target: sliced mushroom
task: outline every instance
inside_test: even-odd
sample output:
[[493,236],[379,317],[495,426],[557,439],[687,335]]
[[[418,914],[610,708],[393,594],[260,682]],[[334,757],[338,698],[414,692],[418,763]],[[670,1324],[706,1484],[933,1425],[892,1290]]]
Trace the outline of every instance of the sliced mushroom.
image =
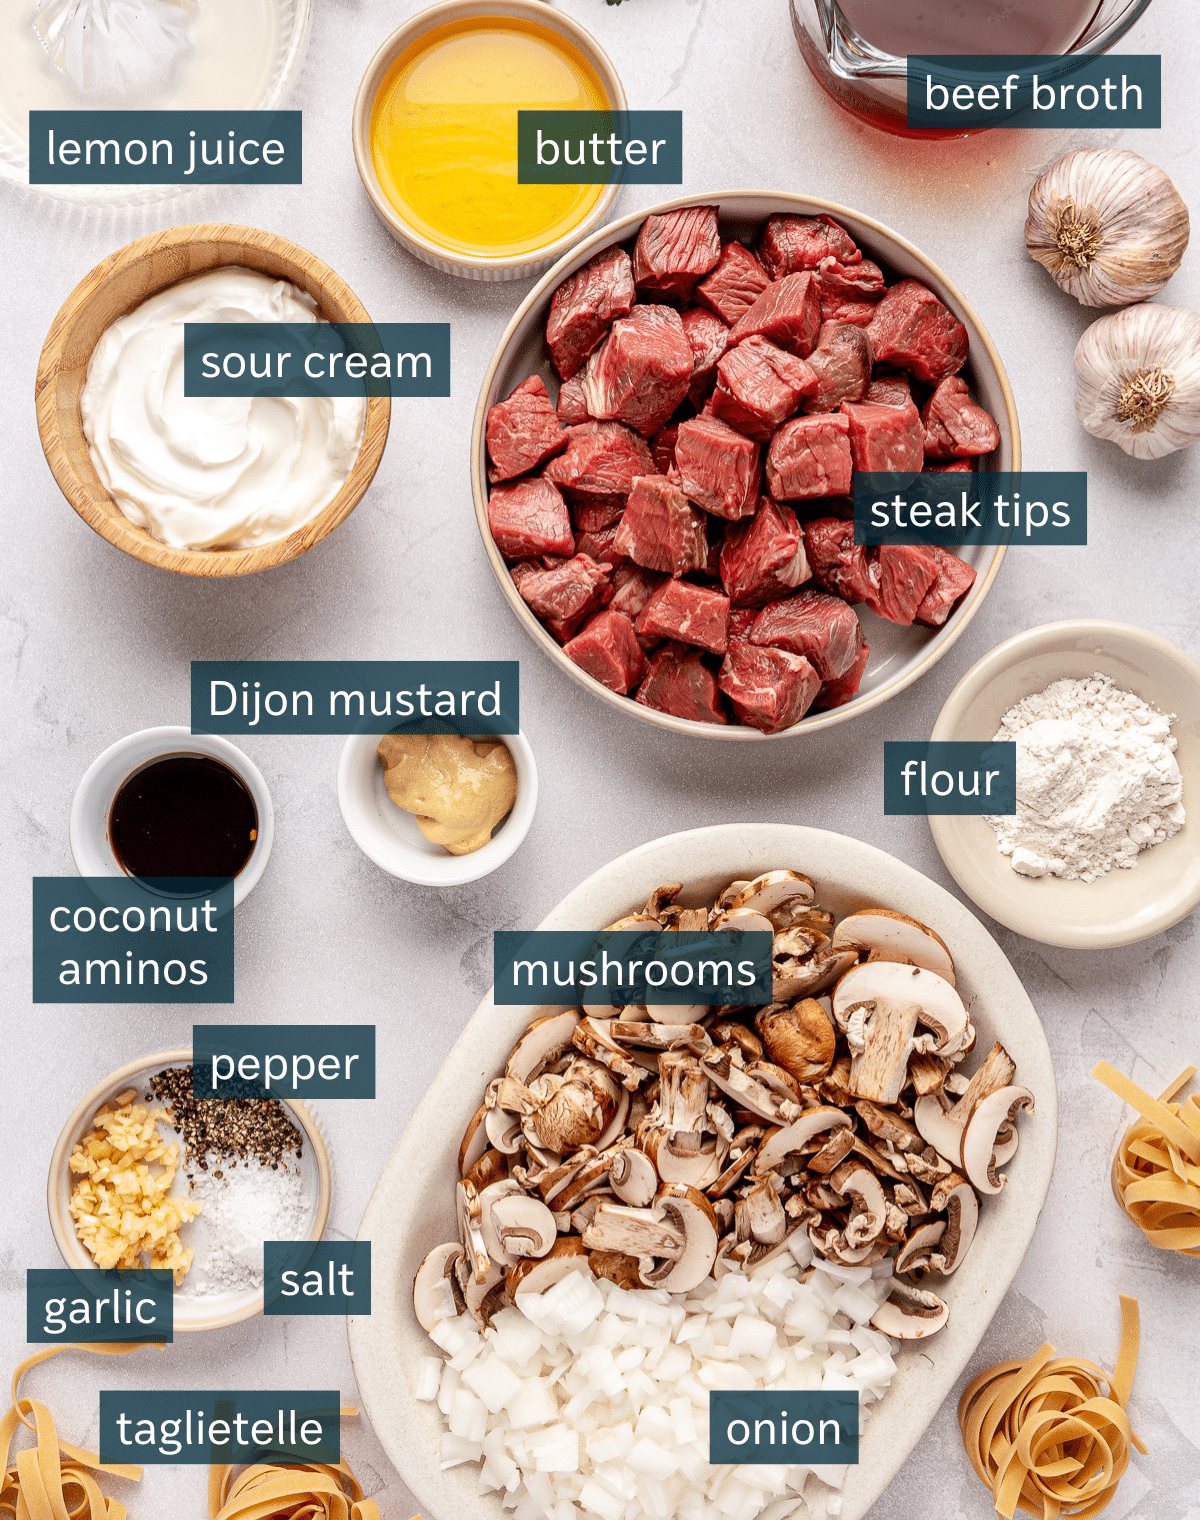
[[893,1110],[883,1108],[867,1100],[859,1100],[853,1107],[871,1134],[876,1138],[890,1145],[896,1150],[904,1153],[921,1150],[926,1143],[916,1128]]
[[774,926],[770,919],[763,914],[748,908],[733,908],[725,911],[717,912],[710,917],[709,929],[714,932],[736,931],[753,932],[763,932],[774,935]]
[[603,1064],[627,1090],[634,1090],[644,1081],[645,1071],[631,1059],[627,1049],[612,1038],[610,1031],[613,1020],[584,1017],[577,1022],[572,1037],[574,1046],[584,1055]]
[[751,883],[747,880],[737,878],[719,894],[713,911],[723,911],[729,909],[739,894]]
[[553,1203],[557,1212],[572,1211],[587,1197],[610,1186],[610,1171],[616,1152],[612,1148],[597,1155],[592,1155],[566,1179],[564,1183],[546,1199],[547,1203]]
[[487,1275],[492,1265],[484,1240],[481,1226],[482,1216],[479,1195],[473,1184],[467,1181],[459,1181],[456,1190],[456,1207],[461,1241],[464,1249],[466,1263],[477,1282],[482,1282]]
[[730,907],[732,911],[751,909],[763,915],[769,915],[786,905],[795,902],[808,906],[814,902],[815,891],[812,881],[800,873],[787,870],[778,870],[765,873],[745,884],[731,900]]
[[464,1179],[472,1182],[477,1191],[481,1191],[492,1183],[503,1180],[509,1176],[509,1166],[507,1158],[503,1153],[493,1148],[488,1148],[479,1158],[465,1175]]
[[828,1074],[836,1053],[836,1030],[830,1017],[814,998],[805,998],[793,1006],[773,1004],[757,1014],[755,1023],[771,1061],[787,1071],[800,1082],[811,1082]]
[[714,1183],[721,1173],[728,1146],[721,1137],[682,1132],[669,1132],[651,1127],[639,1132],[639,1141],[652,1161],[662,1183],[685,1185],[702,1189]]
[[942,1093],[950,1076],[954,1057],[942,1057],[926,1052],[914,1051],[908,1060],[908,1078],[917,1096]]
[[682,883],[673,883],[656,887],[647,901],[642,911],[643,915],[656,919],[660,919],[663,909],[673,905],[683,889]]
[[931,1195],[931,1208],[947,1212],[947,1227],[938,1252],[931,1260],[932,1269],[945,1276],[952,1274],[962,1262],[973,1240],[978,1220],[978,1198],[968,1182],[956,1174],[952,1174],[935,1187]]
[[918,1226],[909,1234],[902,1248],[895,1258],[895,1271],[902,1272],[928,1269],[930,1260],[947,1229],[947,1221],[937,1220]]
[[483,1146],[490,1146],[503,1154],[510,1155],[514,1154],[520,1149],[522,1138],[521,1115],[498,1107],[493,1107],[486,1110],[483,1128],[484,1132]]
[[769,1123],[789,1122],[799,1116],[801,1111],[799,1103],[779,1097],[763,1084],[752,1079],[745,1071],[739,1051],[731,1051],[714,1047],[701,1058],[701,1067],[713,1084],[732,1098],[738,1106],[754,1116]]
[[595,1142],[597,1150],[606,1150],[615,1145],[626,1129],[631,1103],[630,1092],[623,1087],[618,1090],[616,1108],[608,1124]]
[[490,1323],[491,1315],[504,1303],[505,1270],[499,1263],[492,1263],[482,1280],[469,1275],[463,1288],[464,1306],[483,1329]]
[[491,1260],[506,1268],[519,1259],[545,1256],[554,1244],[556,1229],[552,1213],[545,1203],[525,1193],[512,1179],[492,1184],[479,1193],[478,1200],[481,1212],[480,1224],[483,1241]]
[[[633,1023],[613,1020],[607,1031],[610,1040],[621,1048],[630,1047],[660,1051],[679,1049],[708,1049],[713,1043],[708,1032],[699,1023],[655,1021]],[[669,1011],[677,1015],[691,1010],[677,1007]]]
[[533,1109],[522,1119],[522,1131],[527,1140],[540,1144],[562,1156],[584,1145],[595,1143],[604,1132],[616,1111],[618,1100],[618,1083],[601,1063],[576,1055],[564,1074],[544,1074],[534,1079],[528,1089]]
[[539,1258],[519,1260],[510,1267],[505,1278],[505,1294],[510,1303],[515,1303],[520,1291],[543,1293],[571,1272],[592,1270],[589,1254],[581,1239],[576,1236],[565,1236],[558,1239],[547,1254]]
[[764,1177],[747,1192],[744,1200],[739,1200],[739,1208],[744,1201],[749,1231],[754,1240],[767,1245],[776,1245],[784,1239],[787,1226],[787,1219],[783,1205],[768,1177]]
[[718,1045],[734,1044],[741,1050],[744,1060],[751,1061],[762,1058],[764,1051],[763,1043],[747,1025],[730,1018],[719,1018],[708,1026],[707,1032],[712,1043]]
[[891,1296],[871,1317],[871,1325],[885,1334],[903,1340],[918,1340],[930,1337],[944,1326],[948,1318],[948,1307],[945,1302],[932,1293],[896,1279]]
[[726,1160],[725,1170],[705,1190],[710,1199],[715,1201],[725,1198],[741,1180],[754,1162],[758,1151],[758,1142],[762,1139],[764,1132],[760,1126],[748,1126],[737,1132],[733,1138]]
[[955,980],[953,960],[946,945],[937,934],[919,921],[906,915],[886,909],[867,908],[848,916],[839,923],[833,935],[834,948],[853,948],[860,956],[921,967],[937,973],[954,986]]
[[578,1010],[571,1009],[535,1020],[513,1048],[505,1065],[505,1074],[526,1085],[548,1065],[570,1048],[574,1029],[579,1019]]
[[976,1104],[991,1093],[1011,1084],[1016,1070],[1015,1063],[1001,1044],[996,1042],[970,1080],[965,1091],[950,1110],[950,1117],[959,1124],[965,1125]]
[[1003,1123],[998,1131],[993,1153],[993,1165],[1000,1166],[1006,1164],[1017,1151],[1019,1144],[1019,1136],[1015,1123]]
[[648,1271],[642,1263],[642,1281],[647,1286],[660,1287],[674,1293],[684,1293],[692,1290],[709,1275],[715,1260],[718,1243],[718,1224],[714,1210],[704,1195],[689,1186],[664,1187],[653,1208],[658,1218],[669,1221],[683,1236],[684,1248],[678,1255],[668,1258]]
[[460,1242],[450,1242],[434,1248],[424,1259],[415,1276],[413,1293],[414,1309],[419,1323],[428,1333],[442,1319],[456,1317],[464,1308],[462,1295],[454,1269],[464,1254]]
[[476,1111],[469,1123],[460,1146],[458,1161],[460,1176],[465,1176],[481,1157],[489,1145],[485,1124],[487,1107],[485,1103]]
[[640,1258],[649,1257],[675,1260],[682,1256],[685,1243],[684,1232],[677,1227],[673,1219],[664,1219],[653,1207],[637,1208],[608,1203],[599,1207],[583,1233],[583,1243],[590,1250],[614,1251]]
[[850,1154],[854,1145],[855,1136],[852,1127],[843,1127],[835,1130],[829,1140],[807,1160],[808,1169],[812,1172],[823,1175],[828,1175]]
[[842,1163],[829,1177],[829,1185],[841,1198],[852,1198],[855,1206],[845,1230],[846,1243],[851,1247],[863,1246],[874,1240],[882,1233],[886,1220],[887,1202],[878,1177],[857,1159]]
[[953,1166],[962,1166],[962,1148],[963,1126],[952,1119],[948,1110],[938,1096],[932,1094],[919,1097],[913,1105],[914,1123],[922,1138]]
[[637,1290],[643,1286],[640,1275],[638,1258],[611,1250],[594,1250],[589,1253],[589,1263],[595,1276],[604,1278],[626,1289]]
[[645,1153],[635,1147],[625,1146],[619,1150],[609,1170],[609,1182],[616,1196],[625,1204],[636,1207],[648,1207],[653,1200],[658,1184],[658,1178],[653,1162]]
[[1032,1112],[1034,1108],[1034,1096],[1026,1087],[1008,1086],[991,1093],[976,1105],[962,1133],[962,1164],[969,1180],[980,1193],[999,1194],[1007,1178],[997,1171],[994,1154],[998,1132],[1003,1124],[1013,1122],[1018,1111],[1023,1108]]
[[840,1127],[852,1127],[853,1121],[844,1110],[830,1106],[825,1106],[807,1110],[790,1125],[775,1130],[766,1137],[759,1148],[755,1170],[761,1174],[780,1166],[791,1156],[796,1154],[818,1134]]
[[[855,1096],[883,1103],[895,1103],[905,1085],[910,1051],[923,1049],[938,1054],[964,1033],[968,1023],[966,1011],[957,992],[943,977],[923,968],[878,960],[854,967],[841,978],[833,993],[833,1017],[846,1035],[851,1054],[850,1089]],[[918,1022],[933,1032],[928,1035],[916,1035]]]

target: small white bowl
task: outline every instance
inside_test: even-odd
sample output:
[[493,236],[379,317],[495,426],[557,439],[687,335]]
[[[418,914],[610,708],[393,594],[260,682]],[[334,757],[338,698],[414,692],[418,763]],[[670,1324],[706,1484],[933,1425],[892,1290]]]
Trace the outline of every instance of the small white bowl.
[[422,835],[414,816],[394,803],[386,790],[384,771],[376,753],[381,734],[354,734],[346,741],[339,764],[337,786],[339,805],[348,830],[362,852],[388,874],[416,884],[445,887],[456,886],[483,878],[505,863],[516,851],[527,835],[536,808],[538,783],[533,751],[522,733],[500,736],[513,757],[517,776],[517,795],[514,807],[487,844],[469,854],[454,856]]
[[932,741],[991,740],[1006,710],[1060,678],[1084,678],[1098,671],[1163,712],[1176,715],[1171,729],[1178,742],[1176,756],[1183,778],[1186,823],[1174,837],[1139,854],[1136,868],[1115,868],[1094,882],[1020,876],[998,851],[995,832],[981,816],[939,815],[928,818],[934,841],[948,870],[971,900],[1000,923],[1037,942],[1069,948],[1098,949],[1130,944],[1163,932],[1200,906],[1200,852],[1196,847],[1200,801],[1200,664],[1170,642],[1144,629],[1102,620],[1076,619],[1035,627],[1000,644],[969,670],[950,695],[931,733]]
[[274,827],[272,802],[264,778],[252,761],[229,741],[217,735],[196,735],[184,726],[165,726],[136,732],[112,744],[88,767],[74,795],[70,820],[70,844],[77,868],[84,877],[126,877],[109,838],[109,822],[113,801],[127,777],[150,761],[172,755],[199,754],[218,759],[234,770],[252,795],[258,818],[256,842],[247,861],[234,880],[234,904],[240,905],[262,876],[272,848]]

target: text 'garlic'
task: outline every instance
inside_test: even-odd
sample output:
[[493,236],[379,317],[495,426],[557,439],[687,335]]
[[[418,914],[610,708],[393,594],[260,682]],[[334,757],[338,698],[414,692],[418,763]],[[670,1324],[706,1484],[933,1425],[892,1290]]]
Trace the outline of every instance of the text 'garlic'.
[[1189,239],[1189,211],[1165,173],[1132,151],[1121,149],[1080,149],[1063,156],[1035,182],[1030,194],[1025,236],[1029,254],[1048,269],[1058,285],[1085,306],[1128,305],[1147,299],[1160,291],[1179,267]]
[[1099,318],[1081,337],[1073,356],[1076,380],[1075,411],[1085,429],[1097,437],[1110,439],[1136,458],[1158,458],[1195,442],[1200,434],[1200,314],[1183,308],[1144,304]]

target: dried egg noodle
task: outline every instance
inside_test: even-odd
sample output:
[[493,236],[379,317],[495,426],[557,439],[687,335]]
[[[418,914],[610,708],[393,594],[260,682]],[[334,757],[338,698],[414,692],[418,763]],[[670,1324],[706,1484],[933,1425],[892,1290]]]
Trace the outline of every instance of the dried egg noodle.
[[[64,1442],[58,1436],[49,1409],[38,1401],[18,1397],[18,1387],[26,1372],[34,1366],[67,1350],[78,1350],[100,1355],[124,1355],[142,1348],[140,1344],[113,1344],[55,1346],[29,1357],[16,1368],[12,1380],[12,1407],[0,1422],[0,1516],[10,1516],[17,1520],[126,1520],[126,1506],[103,1495],[91,1473],[102,1473],[138,1481],[142,1475],[141,1466],[101,1463],[97,1455]],[[13,1436],[21,1424],[36,1432],[37,1445],[17,1452],[13,1466],[7,1464]],[[79,1493],[72,1508],[64,1491]]]
[[1169,1102],[1197,1072],[1194,1066],[1184,1070],[1156,1100],[1104,1061],[1091,1073],[1144,1117],[1126,1130],[1113,1161],[1112,1188],[1121,1208],[1155,1247],[1200,1257],[1200,1097],[1194,1094],[1179,1103]]
[[1031,1358],[1000,1363],[981,1374],[964,1391],[958,1413],[964,1446],[978,1476],[992,1492],[997,1513],[1012,1520],[1015,1509],[1044,1520],[1096,1516],[1108,1506],[1128,1465],[1130,1444],[1143,1454],[1147,1450],[1132,1431],[1126,1411],[1138,1355],[1139,1319],[1137,1300],[1121,1295],[1122,1333],[1117,1365],[1111,1378],[1089,1361],[1056,1357],[1055,1348],[1046,1342]]
[[[363,1497],[363,1490],[345,1460],[336,1464],[257,1465],[249,1466],[232,1482],[233,1465],[212,1464],[209,1471],[209,1520],[381,1520],[377,1503]],[[341,1408],[342,1417],[357,1415],[357,1408]]]

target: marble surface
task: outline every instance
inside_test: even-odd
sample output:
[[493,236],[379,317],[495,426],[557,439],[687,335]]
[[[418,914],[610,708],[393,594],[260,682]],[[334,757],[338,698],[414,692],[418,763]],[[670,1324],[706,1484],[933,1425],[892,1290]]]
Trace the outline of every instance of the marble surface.
[[[306,184],[195,193],[141,213],[83,213],[4,186],[0,201],[7,339],[3,362],[6,543],[0,570],[3,994],[0,1016],[3,1224],[0,1234],[0,1368],[24,1357],[24,1269],[59,1264],[44,1209],[45,1169],[61,1124],[87,1087],[130,1058],[188,1040],[192,1013],[163,1006],[73,1008],[29,1004],[29,877],[72,873],[67,823],[73,789],[96,753],[135,728],[186,721],[191,658],[521,658],[522,719],[542,776],[539,810],[522,850],[491,878],[447,892],[388,879],[359,853],[341,823],[334,788],[340,738],[243,740],[274,794],[278,834],[268,872],[239,915],[238,1002],[211,1017],[269,1022],[375,1021],[378,1031],[378,1099],[323,1106],[335,1171],[330,1236],[352,1238],[376,1178],[407,1118],[490,981],[491,930],[530,926],[596,866],[648,838],[703,823],[760,819],[814,824],[869,839],[954,890],[921,819],[882,816],[882,741],[927,736],[948,691],[973,661],[1010,633],[1064,616],[1099,615],[1143,625],[1200,654],[1194,578],[1200,457],[1194,452],[1143,465],[1080,432],[1071,407],[1071,349],[1090,318],[1025,257],[1021,234],[1029,183],[1066,148],[1118,140],[1164,166],[1192,207],[1200,207],[1199,121],[1191,105],[1200,26],[1193,8],[1157,0],[1123,48],[1163,55],[1164,130],[1152,133],[996,133],[940,144],[895,141],[850,122],[818,90],[797,57],[784,0],[565,0],[614,57],[632,105],[684,110],[686,191],[756,186],[804,191],[853,204],[914,240],[963,287],[999,346],[1016,393],[1029,467],[1088,470],[1092,542],[1084,549],[1013,549],[986,606],[941,665],[878,712],[799,742],[756,748],[680,739],[603,710],[532,648],[505,607],[479,546],[469,492],[467,445],[478,380],[522,289],[455,282],[411,261],[377,222],[353,169],[348,116],[360,73],[383,35],[418,6],[389,0],[317,0],[313,43],[295,101],[306,113]],[[78,279],[115,246],[157,226],[209,218],[259,224],[297,240],[334,265],[378,319],[452,322],[453,396],[397,405],[388,449],[371,492],[348,522],[307,558],[258,578],[209,585],[157,573],[109,548],[66,507],[40,455],[31,396],[38,351],[55,311]],[[1108,1520],[1200,1520],[1200,1297],[1196,1262],[1153,1252],[1116,1209],[1106,1179],[1127,1110],[1087,1074],[1103,1058],[1155,1090],[1200,1053],[1195,924],[1189,919],[1155,940],[1100,954],[1047,949],[989,923],[1043,1018],[1056,1064],[1062,1108],[1059,1160],[1047,1208],[1025,1264],[971,1365],[975,1371],[1046,1340],[1111,1366],[1118,1340],[1118,1291],[1140,1297],[1144,1338],[1131,1415],[1150,1452],[1136,1459]],[[336,1385],[355,1402],[343,1321],[259,1319],[109,1365],[71,1356],[34,1373],[27,1391],[50,1402],[65,1438],[95,1447],[98,1388]],[[952,1396],[870,1520],[982,1520],[993,1511],[960,1449]],[[203,1514],[205,1473],[185,1467],[150,1467],[138,1488],[117,1483],[134,1516]],[[387,1520],[417,1511],[363,1420],[345,1424],[344,1450]],[[1200,304],[1200,254],[1194,249],[1163,298],[1179,306]],[[624,189],[617,213],[660,199],[654,186]]]

